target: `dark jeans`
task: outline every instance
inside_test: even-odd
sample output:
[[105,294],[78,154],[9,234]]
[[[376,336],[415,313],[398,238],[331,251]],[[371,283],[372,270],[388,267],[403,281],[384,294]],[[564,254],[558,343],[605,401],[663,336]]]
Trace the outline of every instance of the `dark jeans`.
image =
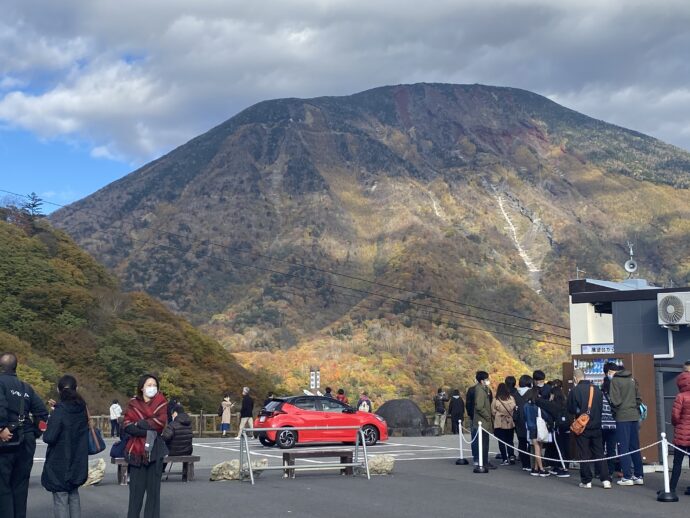
[[129,506],[127,518],[139,518],[144,497],[146,494],[146,502],[144,510],[144,518],[160,518],[160,495],[161,479],[163,468],[163,462],[156,462],[145,466],[138,467],[130,465],[129,468],[130,479],[129,488],[130,492],[129,499]]
[[458,418],[451,416],[452,433],[457,435],[458,433],[459,435],[459,418]]
[[34,433],[28,432],[24,434],[24,442],[14,451],[0,453],[0,517],[19,518],[26,518],[26,510],[30,475],[36,446]]
[[529,444],[526,437],[518,437],[518,449],[523,451],[518,452],[519,457],[522,468],[531,468],[531,457],[525,453],[521,452],[529,452]]
[[[489,463],[488,459],[489,453],[489,435],[487,434],[485,429],[482,429],[482,449],[483,447],[482,456],[482,464],[486,467]],[[479,463],[479,436],[471,445],[473,458],[474,463]],[[476,428],[472,430],[472,438],[478,433]]]
[[[607,457],[613,456],[617,454],[616,429],[602,429],[602,438],[604,450],[604,456]],[[609,472],[610,474],[620,470],[620,462],[616,459],[611,459],[607,461]]]
[[499,449],[501,456],[504,461],[510,458],[515,456],[515,452],[513,446],[512,448],[513,442],[514,428],[508,429],[504,429],[496,428],[494,432],[497,438],[503,440],[511,446],[507,446],[500,442],[499,443]]
[[624,478],[629,480],[633,476],[643,478],[643,470],[641,453],[637,452],[632,454],[627,453],[639,449],[639,421],[616,422],[616,436],[618,444],[618,452],[621,456],[621,466]]
[[690,447],[684,446],[676,446],[685,452],[684,453],[674,448],[673,451],[673,465],[671,478],[670,483],[670,488],[671,492],[675,492],[680,476],[682,467],[682,463],[686,455],[690,456]]
[[119,427],[119,423],[117,419],[113,420],[113,419],[110,420],[111,428],[111,437],[114,437],[119,436],[119,431],[120,433]]
[[[576,445],[579,459],[583,461],[593,459],[603,458],[603,446],[601,434],[601,429],[597,430],[586,430],[580,435],[576,437]],[[580,462],[580,470],[581,482],[588,483],[592,480],[592,462]],[[604,461],[596,462],[599,466],[600,479],[602,482],[611,480],[608,469],[608,464]]]

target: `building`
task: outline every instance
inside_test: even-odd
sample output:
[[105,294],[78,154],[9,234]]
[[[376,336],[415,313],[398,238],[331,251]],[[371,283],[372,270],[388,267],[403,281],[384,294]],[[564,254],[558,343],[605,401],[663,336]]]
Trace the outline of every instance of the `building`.
[[[682,370],[684,362],[690,359],[690,325],[682,323],[690,321],[690,288],[661,288],[649,285],[644,279],[631,279],[621,282],[613,282],[590,279],[569,281],[571,344],[571,355],[600,354],[604,356],[626,353],[645,353],[654,355],[654,380],[643,380],[655,385],[658,432],[665,431],[671,439],[670,411],[677,391],[675,379]],[[686,314],[677,326],[660,325],[658,301],[670,293],[679,293],[681,299],[687,299],[684,310]]]

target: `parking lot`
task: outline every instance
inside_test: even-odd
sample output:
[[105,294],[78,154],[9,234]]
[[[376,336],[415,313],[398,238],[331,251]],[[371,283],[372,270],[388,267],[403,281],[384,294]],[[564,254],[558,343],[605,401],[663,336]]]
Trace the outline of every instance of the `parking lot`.
[[[263,518],[282,517],[346,517],[375,515],[396,517],[447,516],[503,516],[528,517],[548,513],[577,513],[582,516],[592,516],[602,513],[625,512],[626,516],[648,516],[653,513],[668,516],[686,516],[690,496],[679,495],[680,503],[656,503],[656,491],[662,487],[662,476],[658,472],[646,475],[646,485],[602,490],[597,481],[591,490],[578,489],[579,474],[573,470],[569,479],[531,477],[516,466],[501,467],[486,474],[473,474],[471,466],[455,466],[458,455],[457,436],[394,438],[369,449],[369,455],[390,454],[397,460],[391,476],[374,476],[368,481],[365,476],[344,477],[336,471],[298,472],[295,479],[284,479],[281,471],[264,471],[253,486],[247,481],[209,482],[210,467],[220,462],[239,458],[239,441],[232,439],[195,439],[194,453],[202,458],[196,468],[196,480],[186,484],[173,474],[162,485],[162,517],[221,517],[254,514]],[[105,480],[97,486],[80,489],[83,517],[120,518],[126,514],[128,489],[117,484],[115,467],[108,462]],[[52,515],[52,496],[39,485],[45,446],[38,446],[29,495],[29,516],[44,518]],[[280,465],[282,457],[280,449],[262,447],[257,440],[251,440],[252,455],[268,459],[270,465]],[[684,472],[679,488],[684,489],[690,482],[690,475]],[[303,463],[333,462],[329,459],[304,459]]]

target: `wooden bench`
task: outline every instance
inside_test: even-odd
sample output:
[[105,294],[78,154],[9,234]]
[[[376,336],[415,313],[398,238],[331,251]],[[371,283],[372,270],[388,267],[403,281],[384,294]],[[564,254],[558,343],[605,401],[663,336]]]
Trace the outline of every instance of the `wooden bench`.
[[[186,482],[194,480],[194,464],[200,461],[200,456],[188,455],[186,456],[166,456],[163,460],[163,462],[168,464],[177,463],[182,463],[182,480]],[[117,465],[117,477],[119,485],[127,485],[127,474],[128,462],[123,458],[111,458],[111,463]]]
[[295,450],[283,451],[284,478],[295,478],[295,469],[321,469],[338,468],[337,464],[329,465],[303,466],[290,469],[289,466],[295,466],[295,460],[298,458],[317,458],[338,457],[342,466],[341,473],[345,475],[354,475],[353,450],[341,449],[343,450]]

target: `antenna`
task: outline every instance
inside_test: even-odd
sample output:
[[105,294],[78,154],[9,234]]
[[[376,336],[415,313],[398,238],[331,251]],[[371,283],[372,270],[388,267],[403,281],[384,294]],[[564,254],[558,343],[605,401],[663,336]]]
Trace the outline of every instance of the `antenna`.
[[627,241],[627,245],[629,249],[629,253],[630,257],[628,261],[625,262],[624,267],[625,271],[628,272],[628,279],[632,278],[633,274],[637,271],[638,265],[634,258],[633,243]]
[[579,280],[580,278],[580,273],[584,274],[587,271],[580,269],[576,264],[576,280]]

